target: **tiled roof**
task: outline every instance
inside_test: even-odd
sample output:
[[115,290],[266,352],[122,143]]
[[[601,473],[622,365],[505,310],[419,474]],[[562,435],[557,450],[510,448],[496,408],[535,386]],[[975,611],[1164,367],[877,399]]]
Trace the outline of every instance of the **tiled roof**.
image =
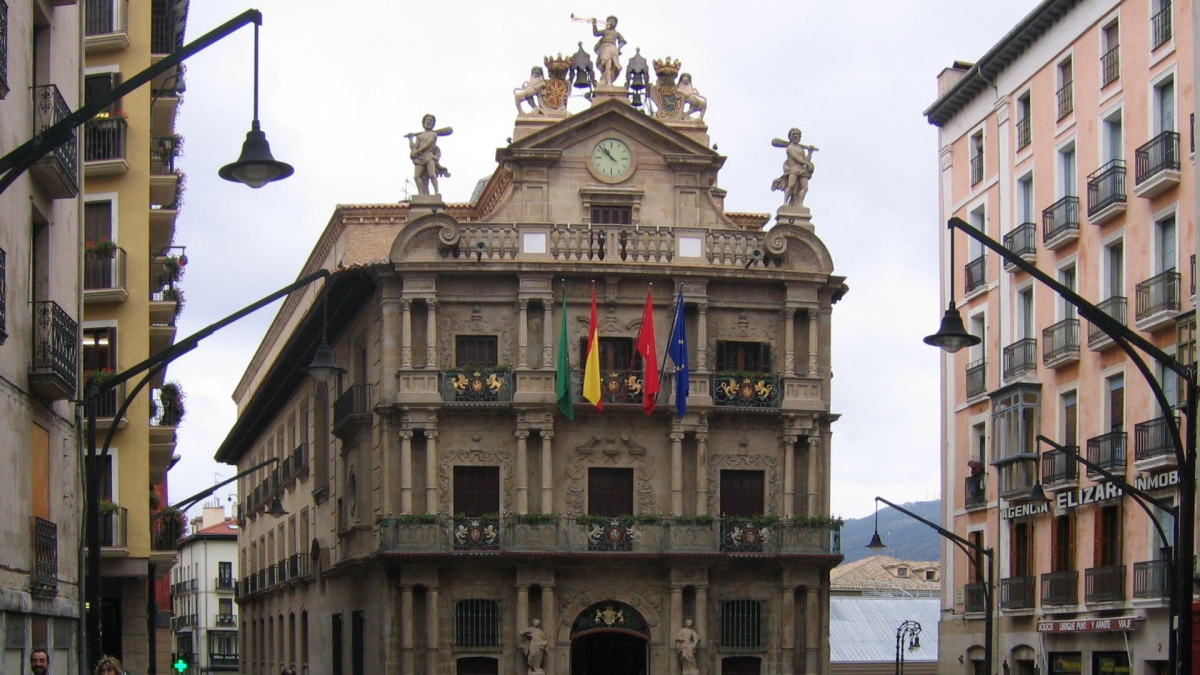
[[228,518],[225,522],[195,531],[191,536],[214,536],[226,535],[236,537],[239,531],[236,520]]
[[[931,570],[940,578],[940,563],[935,561],[907,561],[884,555],[877,555],[836,567],[830,573],[832,591],[854,591],[902,595],[918,593],[925,595],[937,594],[941,589],[940,581],[925,581],[925,572]],[[904,577],[898,576],[896,570],[905,567],[908,571],[908,576]]]

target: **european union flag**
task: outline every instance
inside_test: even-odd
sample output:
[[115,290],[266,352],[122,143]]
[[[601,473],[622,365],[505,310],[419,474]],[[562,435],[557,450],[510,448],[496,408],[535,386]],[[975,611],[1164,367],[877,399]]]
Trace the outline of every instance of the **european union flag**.
[[688,352],[684,319],[684,301],[681,287],[679,294],[677,306],[675,323],[671,338],[668,354],[676,366],[675,379],[675,402],[677,414],[681,420],[687,412],[687,397],[690,391],[688,356]]

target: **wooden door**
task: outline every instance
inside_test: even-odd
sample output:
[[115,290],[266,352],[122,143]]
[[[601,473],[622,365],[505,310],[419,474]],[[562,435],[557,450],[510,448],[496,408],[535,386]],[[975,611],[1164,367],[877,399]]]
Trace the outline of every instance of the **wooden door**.
[[735,517],[755,517],[763,514],[764,491],[764,479],[762,471],[722,470],[720,481],[720,510],[723,515]]
[[633,511],[633,470],[617,468],[590,468],[588,472],[588,511],[589,515],[610,516],[630,515]]
[[474,517],[490,514],[498,514],[500,510],[499,479],[499,467],[491,466],[454,466],[454,513]]

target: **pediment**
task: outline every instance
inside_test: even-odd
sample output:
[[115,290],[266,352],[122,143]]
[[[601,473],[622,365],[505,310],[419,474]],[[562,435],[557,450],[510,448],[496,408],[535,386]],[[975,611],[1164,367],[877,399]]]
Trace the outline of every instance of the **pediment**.
[[504,148],[497,149],[496,161],[534,161],[552,159],[564,149],[604,129],[615,128],[621,130],[662,154],[668,163],[679,163],[721,166],[725,158],[706,146],[619,100],[609,99],[521,139]]

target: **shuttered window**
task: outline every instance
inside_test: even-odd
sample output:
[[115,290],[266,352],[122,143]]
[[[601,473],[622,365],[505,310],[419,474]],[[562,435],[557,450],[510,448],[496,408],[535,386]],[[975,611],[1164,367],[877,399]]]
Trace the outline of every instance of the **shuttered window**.
[[588,468],[588,511],[590,515],[609,516],[629,515],[633,513],[633,470],[614,468]]
[[737,517],[755,517],[763,514],[764,489],[764,477],[762,471],[752,470],[722,470],[720,477],[720,512],[726,516]]
[[454,466],[454,513],[473,517],[500,513],[499,479],[499,467],[491,466]]
[[455,355],[457,368],[477,367],[492,368],[498,365],[498,343],[497,336],[491,335],[458,335],[456,339],[456,350]]
[[632,222],[632,206],[592,206],[591,211],[591,222],[594,224],[605,224],[628,225]]
[[770,345],[764,342],[718,342],[717,346],[716,367],[717,371],[743,371],[766,372],[771,370]]

